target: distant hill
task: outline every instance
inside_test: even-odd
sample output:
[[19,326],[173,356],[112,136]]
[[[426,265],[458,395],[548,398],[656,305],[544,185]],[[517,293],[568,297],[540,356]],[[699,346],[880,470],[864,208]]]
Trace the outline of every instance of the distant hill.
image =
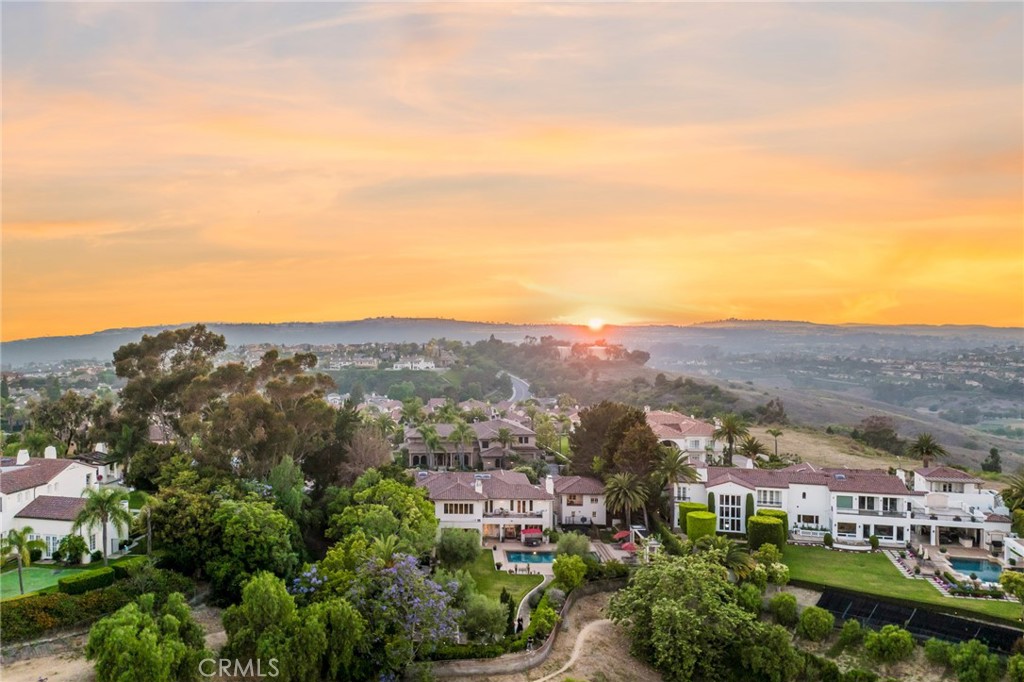
[[[873,325],[824,325],[805,322],[728,320],[685,326],[608,326],[596,335],[583,327],[568,325],[521,325],[425,318],[376,318],[353,321],[312,323],[304,322],[265,324],[206,323],[211,330],[224,335],[229,345],[265,343],[278,345],[383,342],[424,342],[434,337],[473,342],[494,336],[505,341],[521,341],[528,336],[550,336],[577,341],[601,339],[652,352],[652,365],[661,357],[671,357],[687,350],[713,346],[725,352],[771,352],[778,349],[842,353],[843,348],[873,347],[916,348],[929,351],[1024,343],[1024,330],[1017,328],[997,328],[981,326]],[[78,359],[108,360],[117,347],[169,328],[188,326],[183,324],[106,330],[87,335],[37,338],[0,343],[0,363],[5,368]]]

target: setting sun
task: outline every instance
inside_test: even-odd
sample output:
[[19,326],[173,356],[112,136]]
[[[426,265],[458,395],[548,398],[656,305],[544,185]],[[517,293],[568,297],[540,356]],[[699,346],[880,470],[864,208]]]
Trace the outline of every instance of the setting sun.
[[603,319],[599,318],[591,318],[588,322],[589,328],[593,331],[599,331],[604,328],[605,323]]

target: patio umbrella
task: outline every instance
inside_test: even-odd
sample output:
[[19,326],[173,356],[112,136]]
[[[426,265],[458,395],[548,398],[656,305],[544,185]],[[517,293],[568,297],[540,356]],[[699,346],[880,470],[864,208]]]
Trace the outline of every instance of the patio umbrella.
[[533,529],[527,528],[529,529],[523,529],[521,532],[522,535],[543,534],[543,531],[540,529]]
[[620,531],[613,535],[613,540],[621,540],[630,536],[630,532],[624,530]]
[[628,542],[621,545],[621,549],[630,552],[635,552],[638,548],[636,544],[631,542]]

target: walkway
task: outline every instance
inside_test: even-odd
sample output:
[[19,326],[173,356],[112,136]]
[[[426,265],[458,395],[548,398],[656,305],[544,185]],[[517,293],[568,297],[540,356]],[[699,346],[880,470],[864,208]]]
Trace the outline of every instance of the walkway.
[[539,679],[535,682],[546,682],[555,678],[561,675],[572,667],[578,659],[586,639],[589,634],[598,628],[607,625],[611,625],[613,621],[606,619],[589,622],[578,634],[569,660],[557,671]]

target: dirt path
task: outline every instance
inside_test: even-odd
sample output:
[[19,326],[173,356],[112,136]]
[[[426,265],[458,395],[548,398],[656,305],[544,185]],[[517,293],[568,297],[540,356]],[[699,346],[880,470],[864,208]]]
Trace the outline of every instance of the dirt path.
[[570,669],[577,661],[583,645],[587,640],[588,636],[597,629],[607,626],[612,625],[612,621],[606,619],[602,619],[587,624],[579,633],[576,639],[569,661],[557,671],[537,681],[540,682],[546,682],[560,675]]

